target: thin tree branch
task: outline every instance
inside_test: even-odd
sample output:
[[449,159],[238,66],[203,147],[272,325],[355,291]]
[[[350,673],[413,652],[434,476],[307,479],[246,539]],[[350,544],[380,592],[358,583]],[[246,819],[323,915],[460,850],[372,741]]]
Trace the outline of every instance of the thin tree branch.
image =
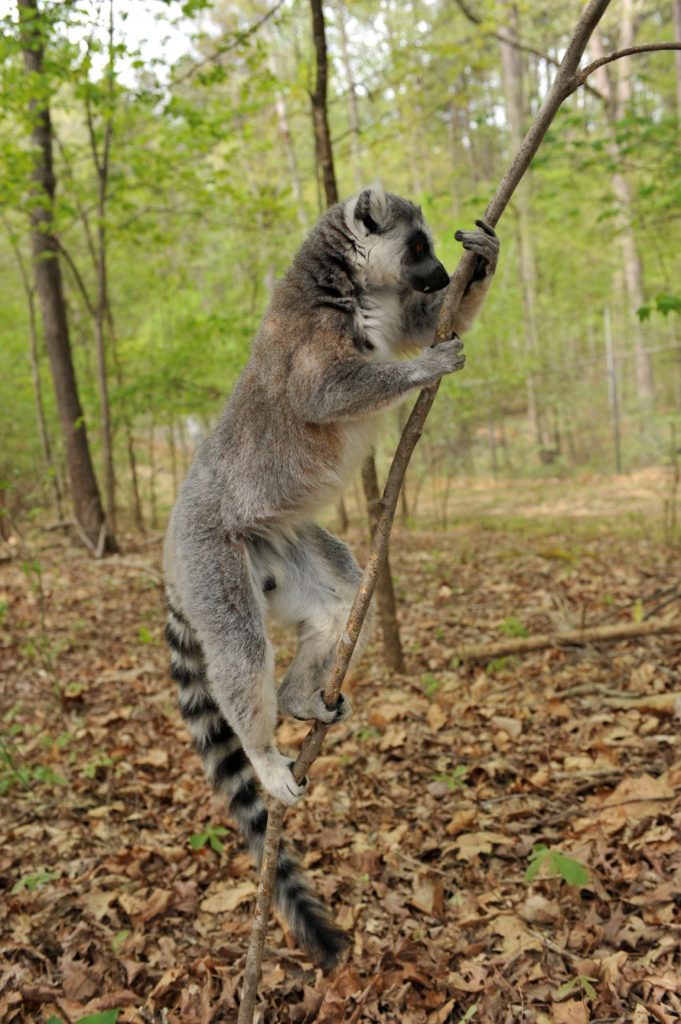
[[75,280],[84,302],[89,313],[93,318],[96,316],[96,311],[88,293],[87,288],[75,262],[69,252],[59,238],[56,236],[56,245],[59,252],[66,262]]
[[580,86],[585,84],[588,77],[599,68],[607,64],[627,56],[643,53],[670,50],[681,50],[681,42],[657,42],[659,43],[642,44],[618,50],[599,58],[588,65],[576,75],[573,91]]
[[[486,28],[487,34],[504,44],[511,46],[517,50],[537,57],[556,69],[560,67],[560,62],[546,53],[536,48],[521,42],[503,33]],[[477,26],[483,26],[483,19],[478,15],[462,0],[454,0],[465,17]],[[594,86],[587,84],[586,89],[603,102],[605,98],[602,93]]]
[[190,78],[198,71],[207,64],[216,62],[220,57],[236,48],[254,34],[280,10],[285,0],[278,0],[278,2],[248,28],[234,33],[229,42],[225,44],[206,57],[197,62],[184,72],[173,79],[173,84],[179,84]]
[[[560,66],[560,62],[544,52],[500,32],[489,29],[485,29],[486,34],[520,51],[537,57],[545,61],[556,68]],[[467,19],[477,26],[483,26],[483,19],[478,15],[462,0],[455,0],[456,4]]]
[[[438,389],[437,385],[421,391],[404,429],[389,472],[368,560],[324,690],[324,700],[330,708],[336,704],[349,663],[360,633],[386,552],[399,494],[407,467]],[[528,131],[512,163],[496,190],[486,210],[485,218],[492,226],[497,223],[531,162],[562,103],[582,83],[578,79],[578,65],[590,37],[609,5],[610,0],[591,0],[584,9],[550,90]],[[269,813],[256,907],[256,914],[250,940],[238,1024],[252,1024],[276,866],[279,837],[285,813],[284,806],[275,802]],[[473,270],[475,257],[465,252],[450,281],[436,334],[437,341],[450,337],[455,314]],[[304,739],[293,772],[298,783],[302,780],[319,753],[328,727],[316,721]]]

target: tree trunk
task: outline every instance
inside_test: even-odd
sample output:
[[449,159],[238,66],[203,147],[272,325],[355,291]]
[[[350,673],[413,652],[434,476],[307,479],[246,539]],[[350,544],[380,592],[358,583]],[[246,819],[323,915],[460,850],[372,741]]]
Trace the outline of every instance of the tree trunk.
[[[82,408],[79,397],[71,350],[57,241],[53,233],[53,208],[56,183],[53,170],[52,147],[52,130],[48,100],[29,99],[29,111],[32,125],[31,136],[35,152],[32,179],[34,184],[31,214],[31,238],[36,288],[41,307],[46,347],[50,363],[77,520],[92,549],[98,553],[117,551],[115,537],[107,528],[91,458]],[[44,49],[42,40],[44,30],[36,0],[18,0],[24,62],[28,77],[34,80],[42,78]]]
[[[286,155],[293,194],[296,202],[297,216],[301,226],[305,231],[309,226],[309,221],[303,200],[302,186],[296,153],[291,134],[287,109],[284,94],[280,89],[276,89],[274,94],[275,100],[275,109],[279,132]],[[281,77],[278,65],[275,38],[269,22],[264,24],[263,31],[269,47],[269,55],[268,62],[275,81],[279,81]]]
[[359,107],[356,84],[349,52],[346,25],[347,11],[344,0],[336,0],[335,5],[338,17],[338,24],[340,35],[340,51],[348,92],[348,109],[350,133],[350,144],[351,160],[356,189],[361,189],[363,182],[360,154],[361,150],[360,139],[360,128]]
[[[645,347],[644,334],[638,311],[645,303],[644,271],[633,228],[634,210],[631,184],[625,173],[618,169],[623,166],[623,159],[617,139],[617,123],[624,115],[631,98],[631,89],[628,61],[619,62],[615,72],[610,65],[599,68],[594,75],[605,100],[605,110],[610,132],[608,151],[613,166],[617,168],[612,174],[612,188],[617,204],[615,223],[621,249],[624,280],[627,298],[628,326],[633,348],[636,386],[638,401],[644,415],[644,429],[647,422],[647,414],[654,400],[651,359]],[[619,48],[632,46],[634,35],[632,0],[623,0],[620,22]],[[592,46],[596,59],[606,54],[599,31],[592,36]]]
[[113,79],[115,54],[113,40],[113,0],[110,0],[109,9],[108,43],[109,55],[107,71],[108,110],[105,122],[101,156],[99,155],[89,96],[86,92],[86,108],[92,158],[98,181],[97,202],[96,270],[97,293],[95,307],[95,341],[98,389],[100,404],[101,435],[107,522],[112,533],[116,532],[115,490],[116,484],[113,451],[113,439],[109,395],[105,326],[107,315],[108,301],[106,217],[107,194],[110,163],[109,159],[113,127],[112,117],[113,101]]
[[[379,574],[375,591],[382,634],[385,660],[389,667],[398,672],[405,672],[405,664],[396,612],[396,603],[389,561],[389,553],[386,557]],[[376,469],[375,457],[373,453],[365,459],[362,469],[362,478],[372,539],[379,513],[380,493]]]
[[[681,50],[676,50],[674,54],[675,62],[676,78],[677,118],[681,124]],[[676,42],[681,43],[681,0],[673,0],[674,38]]]
[[58,522],[64,519],[62,488],[58,470],[52,455],[52,448],[46,422],[39,362],[39,351],[35,304],[35,293],[30,281],[28,272],[19,246],[14,237],[10,226],[3,213],[3,219],[21,278],[26,299],[29,318],[29,358],[36,411],[36,422],[47,474],[52,488]]
[[328,64],[324,16],[321,0],[310,0],[312,17],[312,27],[316,58],[316,77],[315,88],[311,96],[313,125],[317,160],[317,165],[321,171],[326,205],[330,206],[338,202],[338,194],[328,120],[327,103]]

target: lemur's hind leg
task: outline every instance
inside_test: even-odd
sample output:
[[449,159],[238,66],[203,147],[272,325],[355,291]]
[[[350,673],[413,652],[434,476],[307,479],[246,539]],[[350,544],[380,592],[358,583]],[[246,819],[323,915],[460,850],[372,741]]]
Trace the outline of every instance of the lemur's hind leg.
[[[361,571],[348,547],[327,531],[311,524],[298,529],[295,542],[290,542],[271,566],[272,574],[266,594],[270,612],[281,624],[295,626],[298,632],[298,645],[294,659],[278,690],[278,706],[282,713],[301,719],[317,719],[328,724],[341,721],[351,713],[350,700],[342,694],[335,708],[328,708],[323,699],[323,690],[361,578]],[[368,637],[369,623],[363,629],[354,657],[359,657]]]
[[[295,782],[291,769],[293,761],[278,752],[274,739],[277,711],[273,652],[265,631],[264,616],[264,599],[253,571],[248,550],[244,542],[226,540],[222,535],[216,544],[197,545],[193,572],[186,578],[181,596],[183,613],[195,632],[203,655],[207,687],[214,704],[239,739],[242,749],[234,756],[250,762],[264,788],[274,797],[290,805],[302,795],[306,787]],[[214,774],[214,767],[203,753],[209,774]]]

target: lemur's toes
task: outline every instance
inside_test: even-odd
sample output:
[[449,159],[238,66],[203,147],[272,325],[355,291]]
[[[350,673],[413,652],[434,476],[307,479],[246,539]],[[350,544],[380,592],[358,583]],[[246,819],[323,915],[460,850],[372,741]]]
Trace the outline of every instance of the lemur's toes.
[[326,725],[337,724],[349,717],[352,712],[352,707],[349,699],[342,694],[340,694],[336,705],[332,707],[327,706],[324,697],[323,691],[320,690],[317,696],[315,717]]
[[336,715],[334,721],[336,724],[350,717],[352,713],[352,705],[349,698],[341,693],[339,696],[335,709]]

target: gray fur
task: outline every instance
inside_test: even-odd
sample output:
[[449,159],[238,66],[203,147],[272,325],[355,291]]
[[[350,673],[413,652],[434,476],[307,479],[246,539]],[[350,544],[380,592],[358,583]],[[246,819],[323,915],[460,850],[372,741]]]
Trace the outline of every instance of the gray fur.
[[[342,490],[375,439],[381,412],[412,391],[464,366],[458,337],[430,349],[447,275],[434,255],[431,236],[416,205],[374,187],[329,210],[310,233],[283,279],[276,286],[246,366],[216,428],[197,453],[174,507],[166,536],[164,562],[170,610],[167,635],[171,649],[171,672],[178,683],[180,707],[215,788],[225,792],[253,851],[259,857],[265,812],[253,782],[256,778],[270,795],[290,805],[304,793],[291,774],[291,760],[278,752],[273,737],[278,712],[331,723],[351,713],[347,699],[330,710],[320,696],[360,578],[359,568],[345,544],[309,521],[313,514]],[[308,890],[288,853],[282,855],[278,897],[300,940],[329,963],[336,957],[342,938]],[[298,648],[277,695],[274,682],[274,658],[266,627],[269,617],[297,630]],[[485,238],[481,260],[497,259],[485,230],[469,234]],[[397,358],[416,348],[415,358]]]

